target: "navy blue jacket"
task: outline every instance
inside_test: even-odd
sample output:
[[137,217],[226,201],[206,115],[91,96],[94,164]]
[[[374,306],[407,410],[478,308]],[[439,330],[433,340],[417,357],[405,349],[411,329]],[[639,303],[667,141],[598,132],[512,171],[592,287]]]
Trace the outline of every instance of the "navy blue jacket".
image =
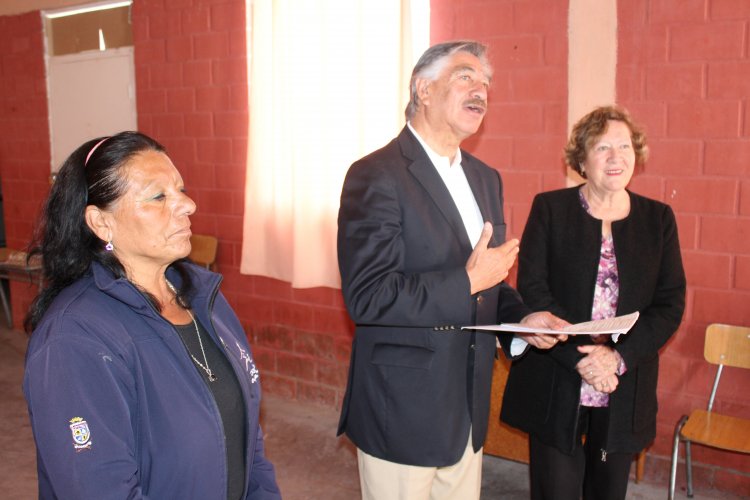
[[[39,495],[42,499],[216,499],[226,499],[227,484],[226,455],[222,423],[217,406],[173,326],[163,318],[130,282],[117,278],[96,263],[91,272],[58,294],[35,330],[29,344],[23,385],[37,447]],[[245,499],[280,499],[272,464],[265,458],[262,433],[259,426],[260,388],[258,374],[243,328],[219,289],[221,276],[192,265],[193,277],[198,293],[191,304],[196,315],[226,355],[237,376],[244,397],[247,420]]]

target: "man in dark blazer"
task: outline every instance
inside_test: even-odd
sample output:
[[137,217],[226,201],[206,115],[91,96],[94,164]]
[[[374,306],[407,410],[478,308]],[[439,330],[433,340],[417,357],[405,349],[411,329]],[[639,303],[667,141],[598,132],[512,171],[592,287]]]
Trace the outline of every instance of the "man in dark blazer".
[[[339,427],[357,446],[363,499],[479,498],[481,482],[481,451],[486,436],[493,362],[497,352],[496,336],[488,332],[461,330],[462,326],[518,321],[533,327],[556,328],[567,324],[547,312],[531,313],[514,289],[503,282],[518,253],[518,239],[505,242],[502,185],[499,173],[459,148],[461,142],[478,130],[487,109],[487,94],[491,73],[483,45],[468,40],[439,44],[428,49],[414,68],[410,85],[411,99],[406,111],[408,124],[390,144],[352,164],[343,186],[339,216],[338,251],[343,293],[348,311],[356,325],[347,387]],[[523,353],[528,344],[547,349],[566,337],[537,334],[514,340],[514,352]],[[499,338],[506,352],[511,352],[511,335]]]

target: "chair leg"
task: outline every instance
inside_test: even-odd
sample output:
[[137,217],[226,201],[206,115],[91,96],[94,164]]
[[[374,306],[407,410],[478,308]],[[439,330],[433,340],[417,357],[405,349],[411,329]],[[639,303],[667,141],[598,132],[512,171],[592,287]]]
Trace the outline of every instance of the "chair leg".
[[685,441],[685,474],[688,480],[688,498],[693,498],[693,462],[692,457],[690,454],[690,441]]
[[637,455],[636,464],[636,469],[635,480],[636,484],[640,483],[643,477],[645,468],[646,456],[646,449],[644,449]]
[[11,312],[9,305],[8,299],[5,292],[5,280],[0,280],[0,300],[2,303],[9,329],[13,329],[13,324]]
[[677,424],[675,430],[674,435],[671,464],[670,473],[669,486],[668,499],[673,500],[674,498],[676,482],[676,477],[679,449],[680,438],[681,431],[689,417],[687,415],[683,415]]

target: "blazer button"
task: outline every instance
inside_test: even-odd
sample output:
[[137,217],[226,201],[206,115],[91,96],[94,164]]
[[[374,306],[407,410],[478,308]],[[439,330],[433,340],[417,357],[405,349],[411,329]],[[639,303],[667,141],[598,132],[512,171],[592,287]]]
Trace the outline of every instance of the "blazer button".
[[476,300],[478,304],[481,304],[483,302],[484,298],[482,295],[479,295]]
[[470,344],[470,349],[472,350],[476,350],[476,345],[472,344],[471,346]]

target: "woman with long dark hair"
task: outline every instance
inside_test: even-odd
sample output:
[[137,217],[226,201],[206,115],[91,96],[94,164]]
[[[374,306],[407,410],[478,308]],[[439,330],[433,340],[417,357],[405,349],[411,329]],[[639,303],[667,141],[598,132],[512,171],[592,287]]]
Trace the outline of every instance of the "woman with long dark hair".
[[27,355],[24,387],[37,449],[40,498],[100,499],[105,498],[255,499],[280,498],[272,465],[265,456],[259,421],[260,388],[257,370],[241,324],[219,289],[221,277],[186,260],[190,252],[190,217],[197,207],[186,193],[181,176],[159,143],[138,132],[124,132],[84,143],[63,163],[46,203],[32,252],[42,255],[45,284],[26,318],[25,327],[32,332]]

